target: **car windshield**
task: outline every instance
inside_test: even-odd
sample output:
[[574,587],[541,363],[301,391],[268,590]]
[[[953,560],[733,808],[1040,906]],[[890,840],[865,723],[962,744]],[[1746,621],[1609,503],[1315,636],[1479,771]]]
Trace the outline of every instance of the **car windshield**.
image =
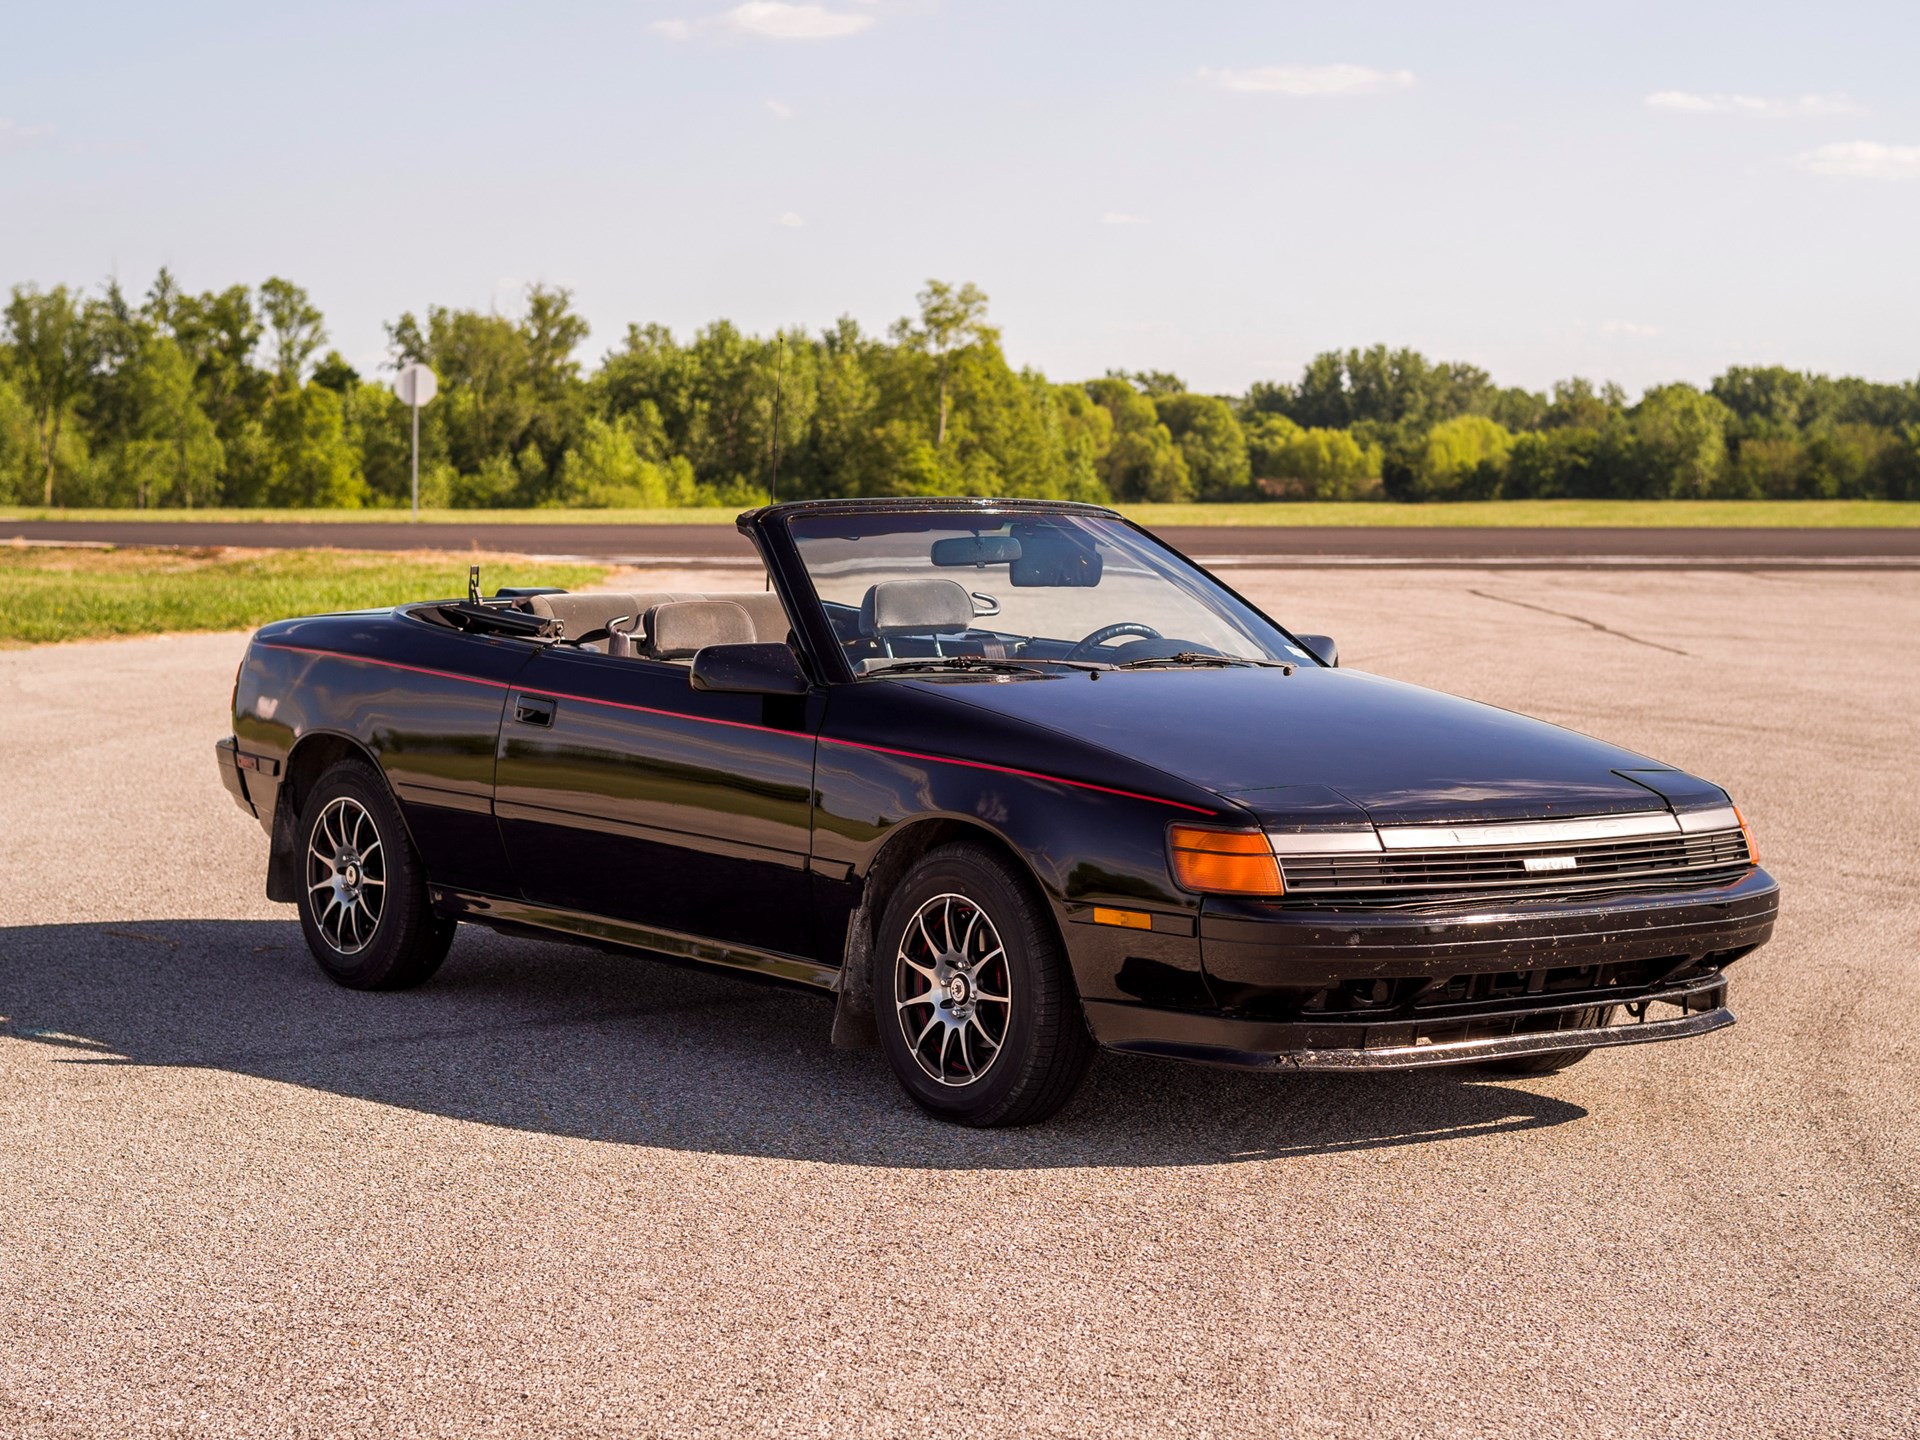
[[787,524],[809,577],[855,674],[1010,671],[1072,665],[1158,667],[1314,663],[1283,632],[1207,576],[1115,518],[1085,513],[877,512],[794,516]]

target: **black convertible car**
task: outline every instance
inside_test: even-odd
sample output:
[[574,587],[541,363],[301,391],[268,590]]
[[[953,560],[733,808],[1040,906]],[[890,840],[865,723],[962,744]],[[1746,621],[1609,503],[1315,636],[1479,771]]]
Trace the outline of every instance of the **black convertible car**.
[[254,636],[235,682],[232,735],[217,744],[223,782],[270,835],[269,897],[296,904],[312,954],[340,984],[369,989],[415,986],[436,971],[460,921],[645,951],[835,994],[834,1042],[879,1044],[912,1099],[936,1115],[980,1126],[1038,1121],[1069,1098],[1097,1047],[1247,1068],[1359,1070],[1477,1062],[1520,1074],[1559,1069],[1600,1046],[1700,1035],[1728,1024],[1726,967],[1770,937],[1778,896],[1728,795],[1695,776],[1550,724],[1337,666],[1333,642],[1290,633],[1144,530],[1101,508],[1067,503],[902,499],[776,504],[739,517],[766,564],[768,588],[726,594],[501,592],[275,623]]

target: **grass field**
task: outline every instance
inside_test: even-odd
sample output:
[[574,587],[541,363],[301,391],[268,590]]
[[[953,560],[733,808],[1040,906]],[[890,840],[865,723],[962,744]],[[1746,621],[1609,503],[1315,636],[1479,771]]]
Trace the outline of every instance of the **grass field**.
[[[1131,505],[1118,507],[1145,526],[1633,527],[1871,528],[1920,526],[1920,502],[1862,501],[1742,501],[1518,500],[1452,504],[1298,503]],[[388,509],[348,510],[208,509],[193,510],[57,509],[0,506],[0,522],[36,520],[80,521],[397,523],[405,520],[407,512]],[[732,525],[736,513],[732,508],[692,507],[675,509],[603,510],[555,509],[422,511],[424,524],[509,523],[513,524]]]
[[528,563],[508,557],[477,557],[469,553],[316,551],[148,550],[0,545],[0,644],[22,644],[162,632],[242,629],[287,616],[388,605],[402,601],[464,594],[468,564],[484,560],[486,586],[526,584],[590,585],[607,573],[603,567]]

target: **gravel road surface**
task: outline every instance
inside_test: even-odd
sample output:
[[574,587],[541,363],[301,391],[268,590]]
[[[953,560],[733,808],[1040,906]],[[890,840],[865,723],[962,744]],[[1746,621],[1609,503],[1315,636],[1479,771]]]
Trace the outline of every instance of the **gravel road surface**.
[[1256,1078],[1104,1056],[1077,1102],[1044,1129],[984,1135],[935,1125],[906,1104],[875,1054],[831,1051],[825,1002],[645,963],[464,931],[438,980],[407,995],[350,994],[321,979],[287,910],[263,901],[264,839],[219,788],[212,755],[242,637],[173,637],[0,653],[0,1436],[984,1435],[1910,1437],[1920,1433],[1920,763],[1920,576],[1837,574],[1238,571],[1235,582],[1301,629],[1335,634],[1349,663],[1542,714],[1708,774],[1735,791],[1786,894],[1777,941],[1736,968],[1737,1028],[1699,1041],[1612,1050],[1554,1078],[1496,1081],[1466,1073]]
[[[1920,527],[1758,528],[1370,527],[1165,526],[1155,532],[1189,556],[1240,566],[1293,558],[1451,567],[1482,562],[1503,567],[1566,564],[1750,568],[1754,566],[1920,568]],[[274,548],[440,549],[602,557],[631,561],[661,560],[758,564],[750,543],[729,525],[522,524],[475,522],[388,523],[0,520],[0,540]]]

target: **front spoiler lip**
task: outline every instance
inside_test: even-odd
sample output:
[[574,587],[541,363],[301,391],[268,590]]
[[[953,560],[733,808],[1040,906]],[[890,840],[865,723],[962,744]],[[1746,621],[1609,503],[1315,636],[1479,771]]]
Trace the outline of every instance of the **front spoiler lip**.
[[[1305,1043],[1309,1029],[1325,1034],[1328,1024],[1262,1021],[1109,1002],[1086,1002],[1087,1015],[1102,1046],[1116,1051],[1238,1069],[1318,1071],[1403,1070],[1694,1037],[1733,1025],[1736,1019],[1725,1003],[1727,977],[1720,972],[1645,993],[1609,997],[1599,991],[1547,1004],[1450,1008],[1417,1016],[1382,1014],[1336,1022],[1352,1029],[1363,1043],[1347,1046]],[[1428,1042],[1364,1044],[1366,1031],[1518,1021],[1601,1006],[1626,1008],[1640,1017],[1625,1023],[1584,1028]],[[1653,1004],[1679,1005],[1681,1014],[1658,1020],[1644,1018]]]
[[1687,1038],[1734,1025],[1733,1011],[1723,1006],[1707,1012],[1629,1025],[1411,1046],[1278,1051],[1264,1052],[1180,1042],[1132,1041],[1106,1044],[1106,1048],[1121,1052],[1229,1068],[1258,1070],[1337,1071],[1404,1070],[1473,1063],[1504,1058]]

